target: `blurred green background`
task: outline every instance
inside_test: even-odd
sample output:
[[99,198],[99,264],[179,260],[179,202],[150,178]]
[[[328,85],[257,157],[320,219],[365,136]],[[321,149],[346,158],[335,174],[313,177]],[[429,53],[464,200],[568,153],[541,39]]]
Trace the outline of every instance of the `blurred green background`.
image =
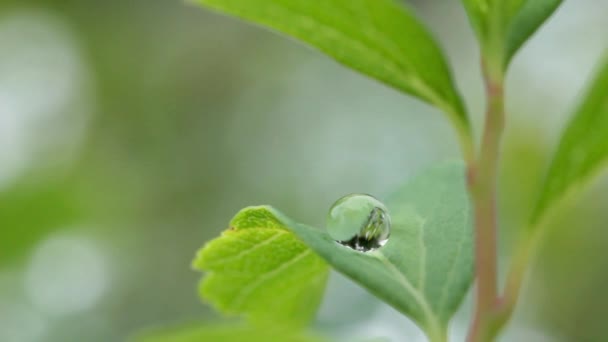
[[[189,269],[195,250],[218,234],[237,210],[251,204],[271,204],[300,220],[322,227],[329,204],[344,194],[361,191],[382,197],[413,174],[437,161],[458,157],[456,139],[446,120],[436,110],[343,68],[320,54],[269,32],[203,10],[181,1],[105,0],[1,0],[0,5],[0,341],[119,341],[147,327],[218,320],[213,311],[199,300],[195,289],[200,275]],[[603,51],[607,50],[608,1],[580,0],[567,2],[514,61],[508,81],[508,123],[501,187],[502,254],[507,255],[530,208],[557,138]],[[509,341],[607,341],[604,321],[608,311],[608,210],[608,177],[602,177],[557,223],[538,259],[516,316],[502,340]],[[333,274],[315,328],[341,342],[368,337],[385,337],[390,341],[424,341],[422,334],[408,321],[346,279]],[[418,1],[408,1],[434,32],[449,56],[478,129],[484,104],[475,41],[459,1]],[[464,306],[452,327],[455,342],[463,339],[470,303]]]

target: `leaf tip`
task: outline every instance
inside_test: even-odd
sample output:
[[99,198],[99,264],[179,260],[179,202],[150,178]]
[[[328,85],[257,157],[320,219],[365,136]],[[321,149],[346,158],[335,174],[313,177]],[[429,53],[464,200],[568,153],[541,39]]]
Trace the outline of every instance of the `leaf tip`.
[[229,229],[235,230],[239,230],[253,228],[258,228],[262,227],[267,228],[274,228],[283,229],[286,227],[277,218],[275,214],[268,205],[261,205],[257,206],[251,206],[244,208],[237,213],[230,222]]

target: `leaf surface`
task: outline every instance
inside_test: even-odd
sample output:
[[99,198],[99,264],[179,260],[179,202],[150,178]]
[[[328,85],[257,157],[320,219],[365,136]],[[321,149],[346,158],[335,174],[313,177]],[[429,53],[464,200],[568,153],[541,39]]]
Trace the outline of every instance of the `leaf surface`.
[[554,208],[572,192],[579,189],[597,174],[608,163],[608,58],[605,58],[603,64],[578,110],[567,126],[562,136],[558,147],[551,164],[537,205],[532,218],[532,225],[537,226],[550,210]]
[[[486,48],[490,44],[495,44],[489,49],[501,49],[498,53],[503,62],[503,67],[507,67],[513,57],[523,44],[527,41],[561,4],[563,0],[462,0],[472,25],[482,46]],[[496,54],[496,51],[486,53]]]
[[515,54],[521,47],[540,27],[555,11],[561,4],[563,0],[518,0],[520,4],[508,19],[508,27],[506,31],[506,63],[508,64]]
[[346,275],[401,312],[413,319],[427,334],[432,341],[445,340],[448,322],[459,306],[472,281],[473,275],[473,235],[468,197],[465,189],[464,168],[460,163],[439,166],[429,170],[398,190],[385,202],[392,219],[391,235],[386,245],[376,250],[368,252],[358,252],[334,242],[327,233],[296,222],[274,209],[268,208],[272,213],[310,247],[338,271]]
[[313,318],[320,303],[327,279],[329,268],[326,263],[289,231],[268,211],[261,208],[247,208],[238,213],[230,223],[230,228],[218,238],[207,243],[198,253],[193,263],[195,269],[208,272],[200,283],[200,293],[202,298],[212,303],[219,311],[228,315],[245,315],[255,323],[271,323],[292,326],[304,326]]

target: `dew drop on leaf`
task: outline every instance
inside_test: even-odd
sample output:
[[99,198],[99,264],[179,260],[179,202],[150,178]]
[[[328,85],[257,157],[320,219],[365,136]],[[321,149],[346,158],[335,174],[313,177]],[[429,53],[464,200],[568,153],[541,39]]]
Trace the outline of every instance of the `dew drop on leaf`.
[[374,250],[385,245],[389,238],[391,225],[390,218],[388,211],[385,205],[374,197],[364,194],[352,194],[343,197],[336,201],[330,209],[327,219],[326,227],[329,234],[335,241],[343,245],[358,251],[365,252]]

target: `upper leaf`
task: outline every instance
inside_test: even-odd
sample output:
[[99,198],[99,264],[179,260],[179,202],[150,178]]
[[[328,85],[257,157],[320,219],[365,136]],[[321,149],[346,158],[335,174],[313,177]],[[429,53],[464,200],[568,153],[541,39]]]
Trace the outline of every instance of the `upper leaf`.
[[259,323],[272,322],[276,324],[295,326],[305,326],[314,316],[319,305],[325,286],[329,268],[326,263],[301,242],[266,210],[260,207],[245,209],[238,213],[230,223],[230,229],[224,232],[221,237],[211,241],[199,251],[193,265],[196,269],[209,272],[200,283],[201,296],[212,303],[222,312],[228,314],[245,314],[253,321]]
[[540,199],[532,217],[532,224],[537,225],[550,209],[560,202],[568,193],[581,187],[607,163],[608,159],[608,58],[606,58],[603,65],[590,88],[580,107],[566,128],[549,169],[545,183],[542,189]]
[[[462,0],[467,11],[472,25],[486,54],[491,54],[493,58],[500,57],[503,69],[507,67],[512,58],[519,49],[536,31],[542,24],[561,4],[562,0]],[[500,51],[487,51],[496,49]]]
[[431,340],[444,340],[448,322],[457,309],[471,283],[473,275],[473,262],[472,229],[469,204],[464,181],[464,167],[459,164],[450,164],[431,169],[394,193],[385,203],[392,219],[391,237],[385,246],[371,252],[359,252],[336,243],[327,233],[295,222],[276,210],[272,209],[277,218],[338,271],[349,277],[401,312],[409,316],[425,330]]
[[210,325],[204,326],[198,325],[155,331],[146,332],[140,336],[136,337],[132,340],[140,342],[204,342],[202,341],[214,342],[218,341],[225,342],[266,342],[270,341],[293,342],[321,342],[326,340],[319,337],[307,334],[297,331],[293,331],[277,326],[272,327],[268,326],[260,327],[237,324],[222,324],[220,325]]
[[490,10],[490,6],[492,6],[491,0],[462,0],[464,6],[468,15],[470,23],[474,30],[480,42],[485,42],[488,32],[488,21]]
[[561,4],[563,0],[511,0],[512,2],[517,1],[521,3],[517,9],[508,20],[508,28],[506,32],[506,64],[508,64],[512,58],[519,49],[537,30]]
[[217,10],[263,25],[301,40],[322,51],[345,65],[434,105],[447,112],[452,120],[463,135],[469,135],[469,123],[460,97],[456,90],[445,59],[434,39],[420,22],[405,8],[392,0],[325,0],[321,1],[301,0],[193,0],[196,2]]

